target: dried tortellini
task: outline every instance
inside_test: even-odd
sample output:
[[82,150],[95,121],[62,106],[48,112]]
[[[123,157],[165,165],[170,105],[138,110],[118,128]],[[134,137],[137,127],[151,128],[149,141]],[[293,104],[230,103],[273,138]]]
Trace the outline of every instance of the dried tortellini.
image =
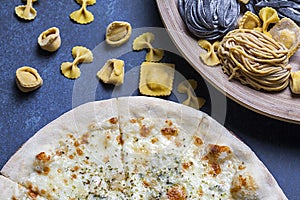
[[85,47],[81,46],[74,46],[72,50],[72,55],[74,59],[74,61],[72,62],[66,62],[62,63],[61,67],[61,71],[64,76],[71,79],[75,79],[79,77],[81,73],[79,68],[78,65],[80,63],[91,63],[93,60],[93,55],[91,51]]
[[29,92],[38,89],[43,83],[43,81],[36,69],[26,66],[24,66],[16,70],[16,83],[19,89],[23,92]]
[[290,57],[296,52],[299,47],[300,43],[300,29],[297,24],[290,19],[288,18],[283,18],[276,24],[271,28],[269,32],[274,40],[281,43],[285,45],[285,47],[289,49],[288,57],[289,56]]
[[105,64],[97,73],[97,77],[105,83],[113,84],[117,86],[123,84],[124,80],[124,65],[125,65],[123,60],[115,59],[109,59]]
[[38,43],[41,48],[47,51],[52,52],[56,51],[60,46],[61,44],[61,39],[59,29],[55,27],[53,27],[41,33],[39,37],[38,38]]
[[106,42],[113,47],[122,45],[123,44],[129,40],[132,32],[132,28],[130,24],[130,23],[122,21],[114,21],[107,26],[106,33]]
[[77,3],[81,5],[81,7],[80,9],[75,11],[70,14],[70,18],[74,21],[80,24],[86,24],[91,23],[94,19],[94,18],[93,14],[89,11],[88,11],[86,7],[90,5],[94,5],[96,2],[96,0],[76,0]]
[[148,62],[156,62],[160,61],[163,57],[164,55],[164,51],[161,49],[154,48],[151,43],[153,42],[155,37],[153,33],[147,32],[137,37],[133,42],[133,50],[138,51],[145,49],[148,49],[148,53],[146,55],[146,59],[144,59]]
[[36,0],[27,0],[27,1],[26,5],[21,5],[16,7],[15,10],[16,15],[21,18],[25,20],[32,20],[36,17],[37,13],[37,12],[33,7],[32,3],[38,1]]
[[200,53],[200,57],[205,64],[209,66],[215,66],[221,63],[215,51],[217,51],[219,44],[218,40],[217,42],[216,40],[212,45],[209,41],[205,40],[199,40],[198,42],[199,46],[208,51],[206,52],[208,53]]
[[294,71],[296,72],[291,72],[290,85],[290,87],[291,91],[295,94],[300,94],[300,71]]
[[197,87],[197,81],[196,81],[192,79],[188,79],[190,80],[185,80],[178,84],[177,90],[179,93],[183,93],[187,94],[187,98],[186,100],[181,103],[188,106],[189,106],[196,109],[200,109],[205,103],[206,101],[204,98],[195,96],[194,93],[194,91]]
[[291,67],[288,63],[288,49],[282,44],[277,42],[273,39],[258,31],[246,29],[236,29],[226,35],[221,42],[218,51],[218,55],[220,59],[222,66],[224,72],[229,75],[229,79],[236,78],[243,84],[247,84],[258,90],[262,89],[268,91],[280,91],[288,86]]
[[170,95],[172,90],[175,71],[175,64],[161,63],[147,62],[143,62],[141,66],[140,72],[140,76],[139,89],[140,93],[144,95],[155,96],[166,96]]

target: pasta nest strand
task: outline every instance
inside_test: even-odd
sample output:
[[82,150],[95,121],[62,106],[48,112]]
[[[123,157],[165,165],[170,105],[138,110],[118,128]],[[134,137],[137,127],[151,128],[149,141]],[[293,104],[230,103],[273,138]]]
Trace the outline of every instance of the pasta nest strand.
[[239,80],[242,84],[249,85],[258,90],[274,91],[278,91],[282,90],[288,86],[289,82],[291,67],[288,63],[288,49],[282,44],[277,42],[259,31],[246,29],[237,29],[228,33],[221,42],[218,51],[218,56],[219,56],[223,71],[229,76],[229,80],[234,78]]

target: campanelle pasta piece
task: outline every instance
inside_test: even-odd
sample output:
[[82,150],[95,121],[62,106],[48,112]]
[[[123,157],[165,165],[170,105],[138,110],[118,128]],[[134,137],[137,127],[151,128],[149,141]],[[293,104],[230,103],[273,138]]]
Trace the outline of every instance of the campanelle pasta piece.
[[39,37],[38,38],[38,43],[41,48],[47,51],[52,52],[56,51],[60,46],[61,45],[61,41],[60,32],[58,28],[54,27],[53,27],[41,33]]
[[38,89],[43,83],[43,81],[36,69],[26,66],[24,66],[16,70],[16,83],[19,89],[23,92],[29,92]]
[[153,47],[151,43],[153,42],[155,37],[153,33],[147,32],[137,37],[133,42],[133,50],[138,51],[145,49],[148,49],[148,52],[146,56],[146,61],[151,62],[156,62],[160,61],[163,57],[164,55],[164,51],[161,49],[157,49]]
[[300,94],[300,71],[294,71],[296,72],[291,72],[290,85],[290,87],[291,91],[295,94]]
[[80,63],[91,63],[93,60],[93,55],[91,51],[85,47],[81,46],[74,46],[72,50],[72,55],[74,59],[74,61],[72,62],[66,62],[62,63],[61,67],[61,71],[64,76],[71,79],[75,79],[79,77],[81,73],[79,68],[78,65]]
[[70,18],[76,22],[80,24],[86,24],[91,23],[94,19],[94,18],[93,14],[89,11],[88,11],[86,7],[89,5],[92,5],[96,3],[96,0],[76,0],[77,3],[81,5],[81,7],[80,9],[75,11],[70,14]]
[[130,23],[123,21],[114,21],[107,26],[106,33],[106,41],[109,45],[114,46],[119,46],[123,44],[128,41],[130,37],[132,32],[132,28],[130,24]]
[[117,86],[123,84],[124,80],[124,65],[125,65],[123,60],[115,59],[109,59],[105,64],[97,73],[97,77],[105,83],[113,84]]
[[289,50],[288,56],[290,57],[296,52],[299,47],[300,43],[300,29],[296,23],[290,19],[288,18],[283,18],[271,28],[269,32],[274,40],[276,40],[276,41],[284,44],[286,48],[290,49]]
[[140,93],[144,95],[155,96],[167,96],[171,94],[172,89],[175,70],[175,65],[173,64],[163,63],[143,62],[141,66],[140,75],[139,89]]
[[38,1],[36,0],[27,0],[27,1],[26,5],[22,5],[18,6],[15,8],[15,12],[17,15],[19,17],[26,20],[32,20],[36,17],[37,13],[35,9],[33,8],[32,3]]
[[256,28],[261,27],[261,21],[259,17],[253,13],[249,11],[247,11],[239,21],[239,28],[242,29],[252,29]]
[[214,66],[220,64],[220,61],[215,51],[217,51],[219,45],[219,41],[217,41],[212,44],[209,41],[205,40],[199,40],[198,43],[199,46],[208,51],[206,52],[208,53],[200,53],[200,57],[203,62],[207,65],[210,66]]
[[200,109],[205,103],[206,101],[204,98],[195,96],[194,90],[197,88],[197,82],[194,80],[192,79],[188,79],[190,80],[185,80],[180,83],[177,88],[177,90],[179,93],[183,93],[187,94],[187,98],[186,100],[181,103],[188,106],[189,106],[196,109]]
[[276,10],[272,8],[268,7],[264,7],[266,8],[262,8],[259,13],[259,16],[263,22],[262,28],[262,32],[267,35],[271,37],[271,35],[268,31],[268,28],[271,23],[275,23],[279,22],[280,19],[279,18]]

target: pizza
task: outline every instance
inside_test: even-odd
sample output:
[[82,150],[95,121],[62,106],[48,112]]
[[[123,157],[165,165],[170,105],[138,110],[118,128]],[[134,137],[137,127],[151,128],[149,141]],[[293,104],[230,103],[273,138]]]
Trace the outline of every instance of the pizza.
[[21,147],[11,158],[1,170],[0,182],[1,190],[0,199],[56,199],[60,200],[99,199],[163,199],[174,200],[197,199],[246,199],[250,200],[259,199],[287,199],[274,178],[252,150],[205,113],[177,103],[152,97],[122,97],[113,99],[91,102],[80,106],[64,114],[40,130]]

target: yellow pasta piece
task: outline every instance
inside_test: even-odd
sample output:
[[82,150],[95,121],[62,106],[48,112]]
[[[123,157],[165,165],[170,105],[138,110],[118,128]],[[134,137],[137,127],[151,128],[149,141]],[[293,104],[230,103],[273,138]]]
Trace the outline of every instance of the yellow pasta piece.
[[238,0],[242,3],[245,4],[249,3],[250,0]]
[[132,28],[130,24],[130,23],[122,21],[114,21],[107,26],[106,33],[106,41],[109,45],[114,46],[119,46],[123,44],[129,40],[132,32]]
[[187,99],[182,102],[182,104],[189,106],[196,109],[200,109],[205,103],[206,101],[204,98],[195,96],[194,91],[197,87],[197,81],[196,81],[192,79],[188,79],[190,80],[185,80],[180,83],[177,88],[177,90],[179,93],[183,93],[187,94]]
[[291,72],[290,85],[290,87],[291,91],[295,94],[300,94],[300,71],[294,71],[296,72]]
[[50,52],[54,52],[55,51],[60,47],[61,43],[61,39],[59,31],[59,29],[55,27],[53,27],[41,33],[39,37],[38,38],[38,43],[42,49],[46,50]]
[[21,5],[16,7],[15,10],[16,15],[21,18],[27,20],[32,20],[36,17],[37,13],[35,9],[33,8],[32,3],[38,0],[27,0],[27,1],[26,5]]
[[270,7],[265,7],[261,9],[259,13],[259,16],[263,22],[262,28],[262,32],[270,37],[271,37],[271,35],[268,31],[268,28],[271,23],[275,23],[279,22],[280,19],[279,18],[276,10]]
[[154,41],[154,34],[149,32],[147,32],[137,37],[133,42],[133,50],[138,51],[145,49],[148,49],[148,54],[147,52],[145,60],[149,62],[156,62],[160,61],[163,57],[164,55],[164,51],[161,49],[154,48],[151,43]]
[[296,23],[292,20],[288,18],[283,18],[271,28],[269,32],[274,40],[281,43],[285,45],[285,47],[289,49],[288,57],[289,56],[290,57],[296,52],[299,47],[300,43],[300,29]]
[[105,83],[113,84],[117,86],[123,84],[124,80],[124,62],[123,60],[115,59],[109,59],[105,64],[97,73],[97,77]]
[[206,40],[199,40],[198,42],[199,46],[208,51],[206,52],[208,53],[200,53],[200,57],[203,62],[207,65],[210,66],[214,66],[220,64],[220,61],[215,51],[218,49],[219,43],[218,41],[217,41],[212,44]]
[[81,73],[79,68],[78,65],[80,63],[89,63],[93,61],[93,55],[91,51],[85,47],[79,46],[74,46],[72,50],[72,55],[74,59],[74,61],[72,62],[66,62],[62,63],[61,67],[61,71],[64,76],[71,79],[75,79],[79,77]]
[[16,70],[16,83],[19,89],[23,92],[29,92],[35,90],[40,87],[43,83],[43,81],[36,69],[26,66],[24,66]]
[[259,17],[253,13],[249,11],[247,11],[239,21],[239,28],[242,29],[252,29],[256,28],[261,27],[261,21]]
[[175,65],[173,64],[163,63],[143,62],[141,66],[140,76],[139,89],[140,93],[144,95],[155,96],[167,96],[171,94],[172,89],[175,70]]
[[86,24],[91,23],[94,19],[94,18],[93,14],[89,11],[86,9],[87,5],[92,5],[96,3],[96,0],[76,0],[77,2],[77,3],[81,4],[81,8],[80,9],[75,11],[70,14],[70,18],[74,21],[80,24]]

